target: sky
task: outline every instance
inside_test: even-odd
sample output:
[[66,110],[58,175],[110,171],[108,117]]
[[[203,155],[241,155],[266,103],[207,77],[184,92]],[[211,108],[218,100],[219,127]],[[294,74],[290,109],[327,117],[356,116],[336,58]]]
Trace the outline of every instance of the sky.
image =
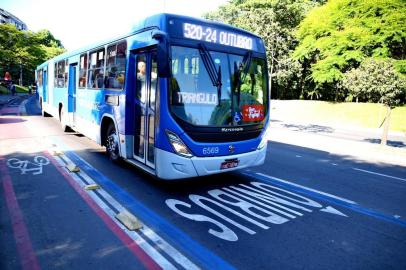
[[118,0],[66,0],[62,1],[58,0],[0,0],[0,7],[11,13],[27,24],[29,30],[36,32],[41,29],[48,29],[58,39],[62,41],[62,43],[67,50],[71,50],[129,32],[133,24],[143,18],[150,15],[163,12],[199,17],[206,12],[216,10],[219,6],[228,2],[227,0]]

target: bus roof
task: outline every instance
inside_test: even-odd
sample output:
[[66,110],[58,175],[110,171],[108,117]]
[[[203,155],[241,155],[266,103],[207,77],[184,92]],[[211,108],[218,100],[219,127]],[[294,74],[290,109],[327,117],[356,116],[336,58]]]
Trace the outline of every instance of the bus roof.
[[[145,18],[135,24],[130,32],[124,35],[119,36],[101,41],[92,44],[72,51],[66,52],[51,59],[57,61],[68,58],[72,56],[80,54],[86,51],[91,50],[109,43],[112,43],[116,41],[144,31],[147,29],[158,29],[164,31],[168,31],[167,26],[168,21],[171,19],[182,21],[186,21],[203,24],[210,25],[214,27],[220,27],[232,31],[241,33],[256,38],[260,39],[260,37],[246,30],[222,23],[204,19],[187,16],[171,14],[169,13],[160,13]],[[49,60],[36,67],[39,68],[45,66],[49,61]]]
[[132,31],[134,33],[136,33],[143,29],[156,27],[162,30],[167,30],[165,26],[169,19],[176,19],[184,21],[193,21],[199,23],[209,24],[215,26],[216,26],[237,32],[243,33],[257,38],[261,38],[260,37],[250,32],[243,29],[232,26],[228,24],[223,23],[205,19],[187,16],[182,15],[178,15],[167,13],[160,13],[148,17],[140,21],[133,26]]

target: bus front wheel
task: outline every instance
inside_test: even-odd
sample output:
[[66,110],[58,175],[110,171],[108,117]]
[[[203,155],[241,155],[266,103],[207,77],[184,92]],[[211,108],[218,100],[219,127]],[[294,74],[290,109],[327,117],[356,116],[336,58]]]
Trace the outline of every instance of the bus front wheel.
[[119,142],[118,135],[115,128],[113,124],[110,124],[108,128],[107,129],[105,146],[106,144],[106,152],[112,162],[117,163],[120,161],[119,148]]

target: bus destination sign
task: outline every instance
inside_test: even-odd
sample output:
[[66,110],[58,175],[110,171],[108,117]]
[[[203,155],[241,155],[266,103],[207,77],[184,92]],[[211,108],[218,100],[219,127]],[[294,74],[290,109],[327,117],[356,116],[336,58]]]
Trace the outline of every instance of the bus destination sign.
[[231,32],[222,30],[216,28],[200,25],[188,23],[183,23],[183,36],[186,38],[204,41],[212,43],[250,50],[254,49],[253,48],[253,38]]

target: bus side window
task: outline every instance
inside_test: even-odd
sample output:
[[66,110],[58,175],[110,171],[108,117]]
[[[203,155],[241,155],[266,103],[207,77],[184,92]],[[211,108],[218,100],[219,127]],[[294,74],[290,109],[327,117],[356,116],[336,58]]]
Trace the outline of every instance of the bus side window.
[[177,73],[178,75],[179,65],[179,59],[177,58],[172,58],[172,74],[176,75]]
[[57,61],[54,65],[54,87],[58,87],[58,64]]
[[69,62],[67,59],[65,62],[64,77],[64,87],[68,87],[68,76]]
[[102,48],[98,50],[90,53],[89,56],[88,80],[88,88],[94,88],[99,89],[104,87],[104,70],[105,54],[105,50],[106,49]]
[[65,76],[67,77],[67,73],[65,71],[66,67],[65,63],[66,64],[65,60],[63,60],[56,63],[55,64],[55,72],[54,70],[55,78],[55,82],[54,86],[58,88],[62,88],[65,87],[65,81],[66,83]]
[[158,72],[157,63],[157,56],[156,52],[154,52],[152,53],[152,57],[151,76],[151,81],[150,100],[150,108],[153,108],[155,111],[155,106],[156,92],[158,80],[157,76]]
[[42,86],[43,84],[42,75],[43,77],[43,71],[41,68],[38,72],[38,77],[37,82],[38,80],[38,86]]
[[105,87],[113,89],[123,89],[125,80],[126,58],[126,53],[127,45],[125,40],[123,42],[116,44],[111,45],[107,47],[106,72]]
[[137,71],[136,94],[137,99],[141,101],[143,103],[145,103],[146,97],[146,55],[139,55],[137,58],[137,64],[136,62],[137,67]]
[[79,77],[79,88],[85,88],[86,86],[86,82],[87,64],[87,52],[86,54],[82,54],[80,57]]

